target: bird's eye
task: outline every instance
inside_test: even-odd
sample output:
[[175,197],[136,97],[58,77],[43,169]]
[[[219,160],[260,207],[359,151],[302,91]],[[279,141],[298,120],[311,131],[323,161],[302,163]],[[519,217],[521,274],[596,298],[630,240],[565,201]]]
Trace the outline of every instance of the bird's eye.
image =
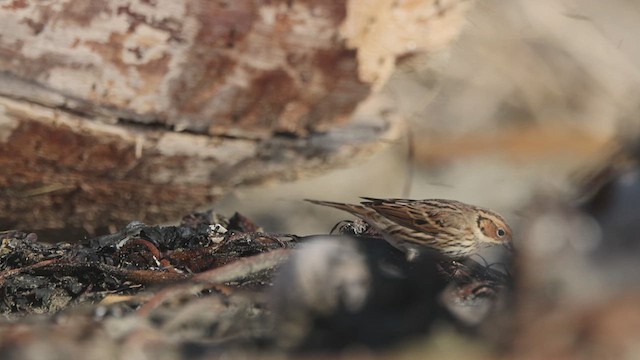
[[500,228],[497,231],[497,233],[498,237],[502,237],[506,235],[506,233],[504,229]]

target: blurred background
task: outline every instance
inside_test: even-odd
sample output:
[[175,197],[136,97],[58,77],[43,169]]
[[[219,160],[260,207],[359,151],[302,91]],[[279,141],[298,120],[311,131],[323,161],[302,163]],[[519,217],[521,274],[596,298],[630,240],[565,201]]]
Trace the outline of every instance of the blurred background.
[[350,217],[337,210],[327,209],[301,202],[305,198],[350,202],[358,201],[358,196],[426,198],[449,198],[497,209],[513,222],[521,221],[517,210],[530,200],[533,194],[572,194],[575,179],[582,171],[607,158],[621,143],[634,138],[638,130],[640,45],[634,36],[640,23],[640,3],[622,0],[604,3],[596,0],[562,1],[516,1],[479,0],[467,13],[461,36],[450,48],[401,60],[385,86],[366,103],[362,104],[354,119],[366,118],[369,107],[381,107],[405,124],[398,137],[385,142],[383,149],[366,159],[357,159],[336,170],[294,182],[262,187],[236,189],[214,207],[223,213],[242,212],[272,231],[305,234],[327,232],[336,221]]

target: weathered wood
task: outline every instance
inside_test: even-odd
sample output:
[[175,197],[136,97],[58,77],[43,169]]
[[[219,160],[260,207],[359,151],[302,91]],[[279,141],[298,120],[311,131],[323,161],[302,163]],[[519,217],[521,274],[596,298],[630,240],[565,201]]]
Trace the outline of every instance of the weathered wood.
[[348,160],[383,143],[379,138],[392,134],[396,126],[382,122],[376,128],[371,124],[359,128],[337,130],[298,139],[284,136],[275,136],[268,140],[229,138],[148,129],[139,134],[134,128],[93,122],[61,110],[0,98],[0,126],[8,135],[0,145],[0,194],[3,206],[0,216],[0,228],[28,228],[29,223],[36,229],[82,228],[91,233],[98,227],[124,223],[136,219],[150,219],[155,222],[178,218],[184,209],[190,209],[212,201],[228,187],[258,183],[275,179],[292,179]]
[[[96,113],[146,124],[158,124],[171,128],[199,133],[229,135],[230,131],[242,136],[266,136],[273,131],[300,133],[325,127],[347,116],[368,93],[368,85],[358,80],[355,52],[346,48],[338,35],[338,29],[345,16],[345,1],[322,2],[280,1],[265,3],[249,0],[227,1],[129,1],[70,0],[44,3],[14,1],[3,6],[0,15],[3,31],[0,47],[0,69],[36,87],[47,95],[38,100],[84,113]],[[32,100],[33,87],[27,86],[24,93],[17,93],[3,85],[2,95]]]
[[[459,29],[467,1],[449,1],[419,0],[397,3],[385,0],[365,1],[258,1],[114,0],[59,0],[39,3],[16,0],[0,3],[0,166],[1,228],[57,229],[71,227],[94,231],[97,227],[119,226],[133,219],[156,222],[169,220],[213,200],[226,189],[243,184],[296,178],[301,174],[342,163],[381,144],[381,139],[395,136],[398,124],[382,116],[382,111],[374,109],[343,127],[371,92],[371,88],[384,83],[397,57],[441,47],[452,39],[452,28]],[[370,51],[384,32],[383,53]]]

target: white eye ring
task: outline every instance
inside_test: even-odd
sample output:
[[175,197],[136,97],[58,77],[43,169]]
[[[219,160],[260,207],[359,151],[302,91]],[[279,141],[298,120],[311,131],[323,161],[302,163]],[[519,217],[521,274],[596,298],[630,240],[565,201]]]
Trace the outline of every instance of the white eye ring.
[[501,238],[505,236],[506,234],[505,230],[501,228],[500,227],[497,231],[497,236]]

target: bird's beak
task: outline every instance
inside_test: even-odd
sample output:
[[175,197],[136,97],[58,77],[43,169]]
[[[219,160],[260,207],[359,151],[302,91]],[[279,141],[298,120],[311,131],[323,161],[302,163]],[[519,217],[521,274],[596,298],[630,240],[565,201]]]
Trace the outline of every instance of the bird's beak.
[[506,241],[505,243],[504,241],[502,245],[511,253],[515,252],[514,251],[513,243],[510,241]]

